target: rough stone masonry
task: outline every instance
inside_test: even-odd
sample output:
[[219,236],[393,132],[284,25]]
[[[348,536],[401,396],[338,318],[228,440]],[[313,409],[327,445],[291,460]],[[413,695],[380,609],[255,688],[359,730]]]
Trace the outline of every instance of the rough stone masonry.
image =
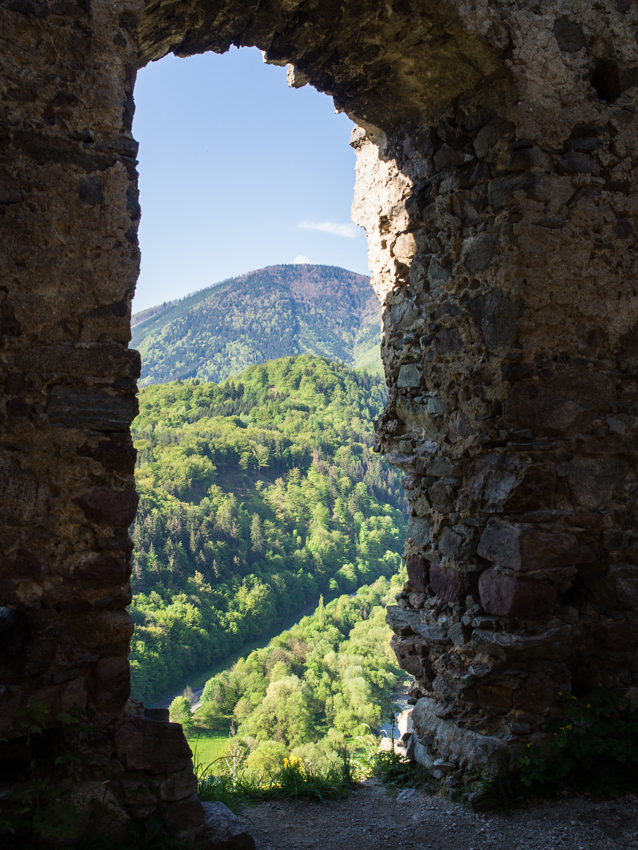
[[353,142],[358,158],[354,218],[367,229],[374,286],[386,303],[383,353],[391,400],[378,424],[379,450],[401,470],[409,499],[408,584],[389,615],[398,659],[415,678],[412,755],[426,763],[438,758],[460,769],[502,761],[530,740],[540,740],[564,690],[580,694],[601,683],[635,698],[638,681],[638,553],[636,455],[638,448],[638,294],[636,285],[638,5],[630,0],[369,0],[153,0],[144,9],[138,0],[0,0],[0,220],[1,518],[0,537],[0,763],[4,782],[18,776],[27,757],[20,712],[33,697],[47,707],[47,753],[65,746],[57,715],[74,707],[88,714],[91,731],[67,784],[103,789],[134,818],[157,817],[211,844],[194,788],[188,750],[179,726],[146,715],[129,697],[130,524],[136,509],[130,424],[135,414],[139,357],[128,349],[131,300],[138,271],[136,144],[132,135],[133,89],[137,67],[172,51],[180,56],[257,44],[271,61],[290,62],[292,84],[310,82],[357,122]]

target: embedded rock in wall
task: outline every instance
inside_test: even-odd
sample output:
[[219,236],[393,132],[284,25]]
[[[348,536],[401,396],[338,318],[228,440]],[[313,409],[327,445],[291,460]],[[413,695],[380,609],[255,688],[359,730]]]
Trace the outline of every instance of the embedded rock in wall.
[[409,582],[389,614],[398,660],[415,678],[415,750],[423,760],[440,757],[477,764],[540,735],[557,711],[557,692],[605,684],[622,692],[638,685],[636,454],[638,443],[638,295],[636,291],[638,8],[629,2],[464,2],[453,0],[243,4],[222,0],[150,2],[92,0],[76,5],[55,0],[0,0],[3,35],[0,120],[0,226],[3,232],[0,299],[2,559],[0,570],[0,739],[2,770],[28,758],[19,717],[31,699],[43,704],[51,742],[65,739],[58,715],[75,707],[87,715],[91,731],[76,781],[106,777],[130,817],[159,813],[174,828],[206,830],[204,811],[192,795],[192,772],[183,738],[176,726],[147,716],[129,697],[130,523],[136,508],[130,430],[140,358],[128,349],[131,299],[138,270],[136,144],[132,136],[133,86],[138,65],[172,51],[179,55],[257,44],[269,60],[294,64],[293,80],[308,80],[359,123],[351,139],[359,160],[353,215],[367,230],[374,287],[385,300],[383,353],[389,390],[389,404],[378,424],[378,448],[402,471],[410,506],[406,554]]

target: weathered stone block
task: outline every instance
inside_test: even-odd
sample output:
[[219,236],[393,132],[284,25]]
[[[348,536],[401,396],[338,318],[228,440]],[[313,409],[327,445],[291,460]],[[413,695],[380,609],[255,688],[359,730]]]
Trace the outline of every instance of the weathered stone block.
[[49,420],[54,427],[74,428],[97,431],[127,431],[139,409],[136,397],[132,394],[120,395],[111,395],[105,392],[72,387],[56,386],[52,390],[51,399],[46,410]]
[[441,553],[452,559],[458,559],[461,555],[464,537],[448,526],[442,530],[438,543],[438,548]]
[[117,713],[126,703],[130,695],[131,686],[130,677],[130,665],[127,656],[114,656],[100,659],[95,666],[93,678],[95,703],[97,709],[101,711]]
[[598,175],[601,169],[598,163],[589,155],[583,152],[576,151],[571,151],[564,155],[560,161],[560,166],[563,171],[579,173],[584,173]]
[[428,647],[422,643],[416,643],[409,641],[400,641],[393,638],[391,645],[395,653],[399,667],[422,681],[428,679],[432,671]]
[[554,465],[545,462],[531,463],[513,453],[491,452],[465,465],[463,483],[458,495],[457,505],[458,511],[471,511],[516,513],[532,510],[551,509],[557,479]]
[[546,378],[542,378],[532,382],[517,383],[513,387],[508,414],[539,433],[564,434],[576,429],[586,428],[595,414],[608,410],[616,399],[616,387],[614,382],[609,376],[590,370],[567,370]]
[[591,563],[595,558],[595,553],[587,546],[581,543],[574,535],[564,532],[545,532],[526,525],[515,525],[493,517],[489,522],[480,539],[477,549],[478,555],[501,567],[523,572],[555,568],[584,563]]
[[557,594],[553,587],[541,583],[521,580],[514,577],[505,575],[492,568],[481,574],[479,581],[479,592],[482,606],[486,613],[499,616],[516,617],[526,619],[548,619],[553,613],[557,599]]
[[422,624],[419,614],[414,611],[410,611],[393,605],[386,608],[386,621],[395,633],[405,637],[418,634]]
[[452,353],[462,348],[463,344],[462,340],[456,328],[445,328],[436,333],[434,341],[436,351],[438,355],[444,355]]
[[126,717],[115,730],[114,739],[116,754],[126,769],[147,771],[152,774],[173,773],[182,770],[191,764],[192,753],[186,741],[181,725],[174,723],[165,723],[149,720],[142,717]]
[[127,611],[120,610],[114,611],[96,611],[84,614],[70,615],[65,618],[66,627],[69,634],[80,646],[91,649],[118,646],[128,643],[134,631],[133,621]]
[[[128,377],[134,379],[140,378],[141,360],[139,353],[120,344],[104,343],[81,346],[59,345],[35,346],[22,350],[13,357],[13,365],[18,371],[43,375],[56,374],[82,378],[93,377]],[[60,386],[55,388],[60,390],[73,388]]]
[[397,415],[413,433],[417,433],[421,432],[428,435],[433,435],[436,431],[436,426],[435,421],[425,405],[412,402],[407,399],[399,398],[396,404],[396,411]]
[[605,624],[595,623],[590,626],[589,632],[596,646],[601,646],[613,652],[626,652],[633,651],[638,643],[638,638],[633,636],[628,624],[623,622]]
[[434,739],[437,753],[454,763],[463,762],[465,766],[485,769],[485,765],[506,769],[510,759],[510,750],[504,742],[495,737],[480,734],[457,726],[455,722],[438,716],[439,705],[435,700],[425,697],[418,700],[412,711],[412,721],[419,740],[424,740],[429,736]]
[[462,251],[466,267],[471,275],[474,275],[488,267],[492,259],[496,246],[498,242],[497,235],[493,233],[483,233],[465,240]]
[[506,167],[508,172],[518,172],[537,171],[548,172],[552,170],[552,161],[549,156],[537,148],[523,148],[513,152],[508,161]]
[[170,717],[170,713],[168,708],[144,708],[143,714],[145,718],[155,721],[169,722]]
[[186,799],[196,792],[197,782],[193,769],[189,766],[167,778],[160,786],[160,795],[162,800],[167,801],[177,801]]
[[407,559],[406,564],[408,576],[408,580],[413,590],[418,593],[424,593],[427,587],[429,578],[429,563],[421,557],[417,555],[412,555]]
[[202,803],[193,792],[191,797],[187,799],[172,803],[166,806],[163,811],[164,822],[169,829],[179,833],[189,831],[201,826],[205,820],[205,811]]
[[194,840],[195,847],[201,850],[210,850],[210,848],[219,848],[225,850],[255,850],[255,842],[247,822],[235,815],[222,803],[203,802],[205,818],[204,824]]
[[408,518],[407,534],[408,538],[412,538],[416,546],[423,547],[427,547],[431,541],[432,522],[424,518],[412,516]]
[[139,496],[133,487],[120,491],[114,491],[106,487],[95,487],[79,498],[75,500],[87,518],[93,521],[110,525],[119,528],[128,528],[135,517],[139,501]]
[[488,185],[488,203],[497,208],[503,207],[515,200],[514,195],[518,192],[523,192],[533,200],[546,204],[553,204],[562,205],[567,203],[574,193],[574,188],[570,177],[559,177],[542,173],[529,172],[499,177],[491,180]]
[[101,440],[96,447],[92,447],[86,442],[78,451],[78,455],[95,459],[106,468],[112,470],[125,474],[133,474],[138,451],[131,445],[127,443],[114,440]]
[[569,484],[572,497],[576,503],[591,510],[598,508],[612,500],[616,489],[629,470],[629,465],[625,459],[614,457],[574,457],[569,466]]
[[403,364],[400,368],[397,382],[397,386],[401,388],[412,388],[420,386],[421,378],[422,375],[421,370],[416,364]]
[[461,594],[462,586],[462,582],[460,574],[454,569],[445,567],[439,564],[433,563],[430,566],[430,584],[435,594],[441,599],[448,602],[454,602],[458,600]]
[[36,515],[38,486],[35,475],[32,471],[23,469],[17,462],[5,457],[0,457],[0,501],[3,506],[3,517],[5,522],[23,524],[31,522]]
[[[505,661],[515,659],[527,660],[540,659],[550,659],[554,662],[562,662],[569,656],[573,648],[574,633],[570,626],[563,625],[549,628],[542,631],[531,634],[526,633],[518,634],[505,631],[496,631],[480,629],[474,629],[471,636],[475,650],[482,652],[487,650],[489,654],[500,660]],[[473,664],[470,670],[475,669]]]
[[488,349],[492,350],[509,346],[515,341],[518,321],[524,313],[524,304],[521,300],[513,301],[496,288],[467,301],[467,309],[475,323],[480,329],[483,340]]

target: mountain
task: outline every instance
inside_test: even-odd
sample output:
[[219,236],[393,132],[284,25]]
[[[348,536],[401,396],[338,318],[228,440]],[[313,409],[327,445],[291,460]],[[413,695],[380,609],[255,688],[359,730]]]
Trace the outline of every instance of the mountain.
[[133,579],[135,595],[130,611],[137,628],[132,642],[131,665],[134,695],[155,699],[186,675],[221,661],[241,645],[269,634],[278,623],[324,595],[350,594],[380,576],[390,576],[398,569],[405,530],[404,498],[398,474],[373,452],[372,421],[382,410],[387,391],[382,380],[321,357],[302,355],[250,366],[242,375],[218,384],[193,379],[146,387],[140,394],[140,413],[133,426],[134,444],[138,451],[137,485],[141,501],[132,531],[135,548]]
[[141,352],[143,365],[140,386],[188,378],[198,378],[217,383],[255,363],[307,353],[326,357],[375,374],[382,374],[380,357],[381,307],[367,277],[335,267],[308,264],[272,266],[222,282],[182,299],[142,311],[133,317],[132,346]]

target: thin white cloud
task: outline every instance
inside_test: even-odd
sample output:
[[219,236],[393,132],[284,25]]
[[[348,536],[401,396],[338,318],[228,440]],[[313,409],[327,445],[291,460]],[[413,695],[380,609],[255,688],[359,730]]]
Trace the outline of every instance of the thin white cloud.
[[297,255],[294,259],[294,264],[311,264],[311,261],[312,262],[310,258],[304,255]]
[[308,230],[312,230],[326,232],[336,236],[352,239],[356,239],[360,232],[359,228],[355,225],[351,223],[340,223],[328,221],[318,222],[302,221],[297,225],[299,229]]

